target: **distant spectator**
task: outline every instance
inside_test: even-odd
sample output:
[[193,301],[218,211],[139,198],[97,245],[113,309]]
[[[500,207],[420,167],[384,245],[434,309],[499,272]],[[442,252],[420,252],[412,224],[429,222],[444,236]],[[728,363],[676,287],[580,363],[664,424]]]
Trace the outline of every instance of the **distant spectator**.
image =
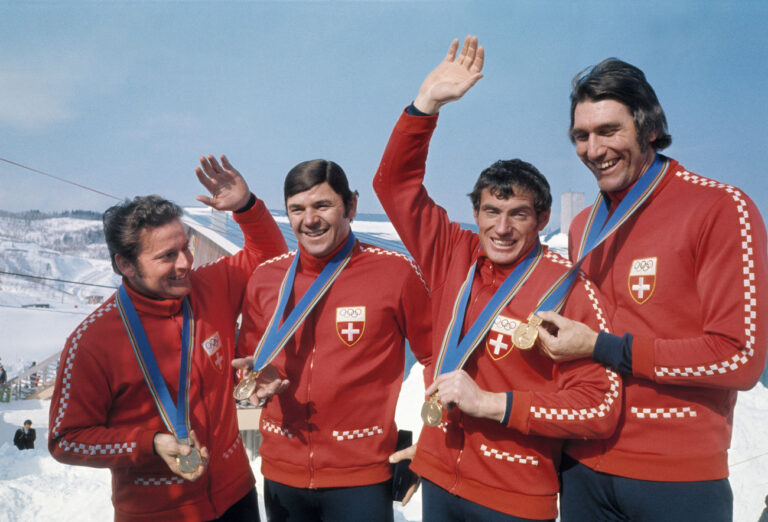
[[5,384],[7,381],[7,373],[5,369],[1,363],[0,366],[0,385]]
[[32,421],[28,419],[24,421],[24,426],[16,431],[14,438],[14,444],[19,450],[34,449],[34,442],[36,438],[36,431],[31,427]]

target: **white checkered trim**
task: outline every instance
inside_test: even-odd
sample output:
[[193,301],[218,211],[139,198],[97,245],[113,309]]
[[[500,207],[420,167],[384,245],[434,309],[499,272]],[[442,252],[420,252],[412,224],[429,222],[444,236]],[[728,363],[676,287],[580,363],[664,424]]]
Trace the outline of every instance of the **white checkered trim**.
[[208,267],[216,264],[227,258],[227,256],[221,256],[215,260],[201,265],[192,270],[197,271],[206,267]]
[[608,368],[605,368],[610,384],[609,390],[604,394],[602,402],[598,405],[594,407],[578,409],[558,408],[547,408],[531,406],[530,411],[534,418],[561,421],[581,421],[604,417],[609,414],[619,395],[620,385],[620,378],[615,372]]
[[332,436],[338,441],[358,439],[383,434],[383,429],[379,426],[370,427],[352,430],[339,431],[335,430],[332,432]]
[[297,254],[297,250],[290,251],[270,259],[264,261],[255,268],[258,268],[265,265],[274,263],[279,261],[285,259],[295,256]]
[[368,246],[362,250],[363,252],[367,252],[379,255],[395,256],[404,260],[409,264],[416,274],[417,276],[424,286],[430,296],[431,295],[430,290],[424,278],[420,267],[409,257],[398,252],[393,251],[372,246]]
[[677,176],[690,183],[697,185],[726,191],[734,201],[739,215],[741,243],[741,259],[743,264],[744,316],[745,347],[728,359],[706,365],[691,367],[678,367],[656,366],[654,370],[657,377],[694,377],[709,376],[726,373],[737,370],[742,366],[748,363],[755,353],[754,345],[756,341],[757,316],[756,309],[756,281],[754,252],[751,232],[752,228],[747,203],[742,194],[737,188],[684,171],[675,173]]
[[134,480],[134,485],[141,486],[164,486],[176,484],[183,484],[184,480],[177,476],[172,476],[168,477],[148,477],[150,478],[139,477]]
[[237,437],[231,446],[223,453],[222,458],[226,460],[231,457],[238,448],[238,447],[242,445],[242,439],[239,433]]
[[494,448],[490,448],[483,443],[480,448],[484,456],[500,460],[505,460],[509,462],[521,464],[526,464],[536,466],[540,465],[538,459],[534,456],[525,456],[517,454],[512,454],[505,451],[500,451]]
[[697,417],[697,411],[690,407],[672,408],[645,408],[631,407],[631,414],[639,419],[667,419],[674,418]]
[[563,256],[552,251],[547,248],[545,251],[544,257],[551,261],[564,266],[568,268],[572,268],[572,263],[568,259]]
[[591,281],[587,278],[583,272],[579,271],[579,279],[583,282],[587,296],[595,313],[598,325],[601,331],[609,332],[607,322],[604,311],[600,304]]
[[79,345],[84,333],[91,324],[111,311],[116,310],[116,306],[112,300],[106,302],[83,320],[72,335],[69,346],[65,348],[66,352],[66,357],[60,369],[63,372],[58,407],[51,432],[55,439],[61,435],[59,430],[64,416],[69,403],[71,386],[72,370]]
[[115,455],[128,453],[132,453],[136,448],[136,442],[97,444],[87,444],[75,442],[69,442],[63,439],[58,442],[58,446],[65,451],[77,454],[88,455],[92,456],[97,455]]
[[265,419],[262,422],[262,429],[270,433],[275,433],[273,434],[284,436],[288,438],[293,438],[294,435],[288,430],[281,427]]

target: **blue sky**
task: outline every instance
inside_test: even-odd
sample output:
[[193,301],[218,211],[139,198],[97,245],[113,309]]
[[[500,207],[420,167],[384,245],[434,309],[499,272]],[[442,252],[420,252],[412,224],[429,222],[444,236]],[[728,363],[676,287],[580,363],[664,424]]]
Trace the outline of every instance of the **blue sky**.
[[[464,99],[443,109],[428,163],[427,188],[456,220],[472,221],[467,196],[478,173],[496,159],[518,157],[534,163],[550,180],[557,204],[563,190],[583,191],[589,203],[596,193],[595,182],[575,154],[567,136],[570,80],[579,70],[612,55],[643,68],[666,112],[674,144],[666,151],[694,172],[742,187],[768,214],[768,133],[764,130],[768,117],[768,1],[511,1],[493,2],[31,2],[3,1],[0,9],[0,156],[121,197],[157,192],[183,205],[195,204],[198,185],[193,170],[200,155],[226,153],[271,208],[282,208],[282,181],[286,172],[299,161],[321,157],[340,163],[361,195],[360,212],[382,211],[369,185],[399,112],[413,99],[424,76],[441,60],[452,38],[475,33],[486,48],[485,76]],[[0,209],[80,209],[104,210],[113,200],[0,162]],[[553,224],[558,224],[559,204],[553,213]]]

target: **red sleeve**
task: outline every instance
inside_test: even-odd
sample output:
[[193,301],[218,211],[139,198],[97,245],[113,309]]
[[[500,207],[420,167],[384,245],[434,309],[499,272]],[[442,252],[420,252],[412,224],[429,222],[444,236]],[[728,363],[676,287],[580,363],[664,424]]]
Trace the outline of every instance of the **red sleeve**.
[[129,428],[107,428],[111,406],[112,391],[104,371],[88,352],[80,336],[82,325],[68,340],[62,353],[49,413],[49,430],[48,445],[51,455],[61,463],[106,468],[140,467],[152,463],[165,465],[154,453],[153,441],[155,432],[137,425]]
[[410,349],[416,358],[424,367],[424,373],[425,379],[432,376],[432,355],[431,300],[428,287],[420,270],[412,260],[408,259],[409,266],[407,270],[407,274],[401,292],[401,312],[399,320],[404,326],[403,330],[409,342]]
[[225,290],[229,305],[236,317],[240,312],[242,302],[246,286],[253,270],[262,262],[277,256],[287,251],[287,246],[281,232],[273,218],[261,200],[257,199],[255,204],[245,212],[232,214],[244,234],[244,248],[232,256],[223,257],[212,263],[198,268],[199,276],[217,289]]
[[[508,425],[522,432],[558,438],[607,438],[612,434],[618,423],[621,407],[622,382],[618,373],[588,358],[553,365],[552,378],[557,384],[557,391],[547,393],[513,390],[512,410]],[[565,316],[586,324],[595,330],[608,331],[609,327],[599,293],[592,283],[580,274],[580,278],[576,283],[562,312]]]
[[242,358],[252,356],[263,334],[269,318],[265,318],[262,314],[259,304],[259,293],[261,290],[262,284],[259,270],[255,270],[248,282],[242,312],[242,322],[236,346],[235,355],[238,358]]
[[373,186],[381,204],[404,244],[424,273],[431,289],[440,287],[454,253],[454,245],[458,244],[458,237],[465,234],[472,235],[470,231],[463,231],[458,224],[450,221],[445,210],[430,198],[423,183],[429,143],[437,121],[437,116],[413,116],[404,112],[395,126],[374,179]]
[[634,337],[632,347],[633,375],[660,383],[746,390],[752,388],[758,381],[765,365],[767,340],[765,315],[768,311],[768,269],[765,225],[754,203],[737,189],[732,188],[707,213],[709,220],[703,224],[698,240],[695,256],[696,283],[702,306],[702,329],[704,334],[698,337],[680,339],[650,338]]

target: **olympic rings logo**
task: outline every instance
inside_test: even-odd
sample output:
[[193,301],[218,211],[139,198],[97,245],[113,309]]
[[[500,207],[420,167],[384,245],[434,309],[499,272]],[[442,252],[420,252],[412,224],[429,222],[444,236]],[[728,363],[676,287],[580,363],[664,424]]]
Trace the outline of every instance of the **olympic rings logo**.
[[639,271],[646,272],[653,268],[655,263],[655,259],[651,258],[651,259],[636,260],[633,265],[633,269]]
[[498,316],[494,324],[495,327],[505,330],[514,330],[518,326],[518,322],[512,319],[509,319],[502,316]]
[[338,315],[343,318],[356,319],[364,314],[364,308],[339,308],[338,311]]

